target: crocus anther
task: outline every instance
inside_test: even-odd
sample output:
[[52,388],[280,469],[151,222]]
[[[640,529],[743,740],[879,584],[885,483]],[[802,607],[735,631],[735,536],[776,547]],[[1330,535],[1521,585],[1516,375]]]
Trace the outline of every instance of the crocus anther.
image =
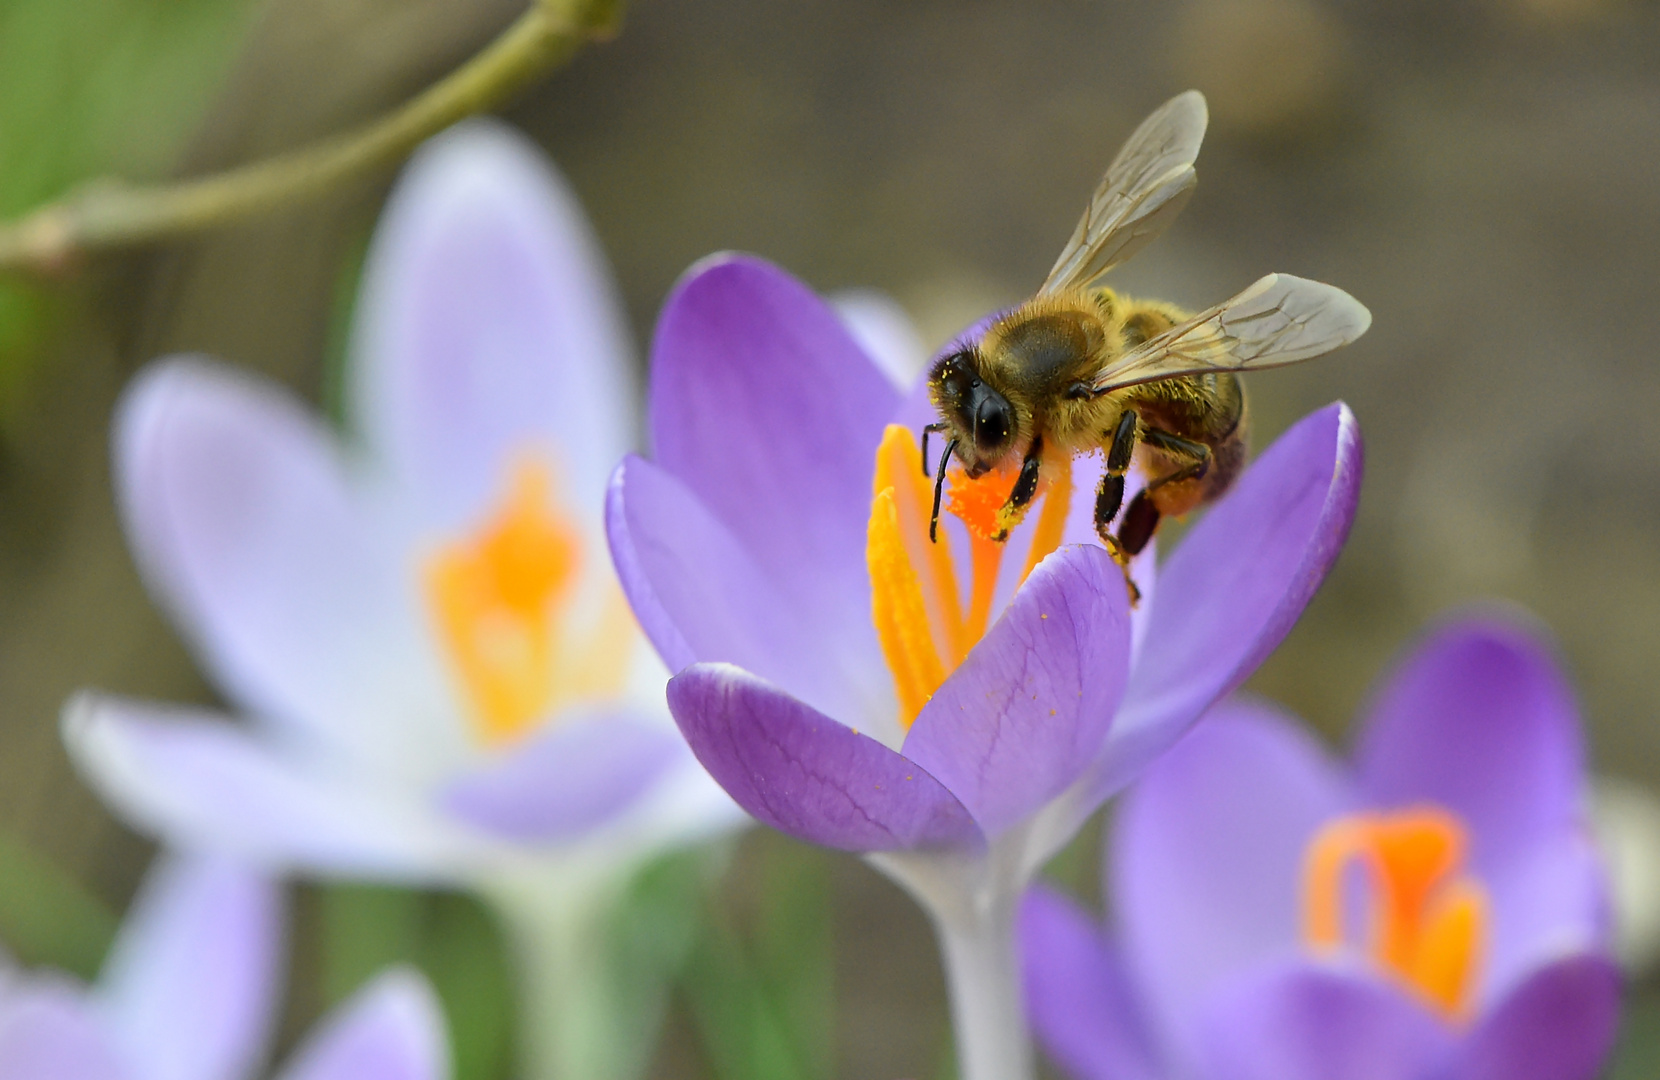
[[[950,471],[947,509],[965,524],[970,552],[970,586],[966,609],[959,588],[950,535],[942,534],[930,542],[931,490],[921,469],[921,453],[909,429],[890,424],[877,451],[866,553],[872,589],[872,614],[881,646],[895,683],[900,726],[907,731],[929,699],[987,631],[1006,545],[991,539],[1000,527],[998,515],[1017,477],[1012,470],[994,471],[972,481],[960,467]],[[1071,495],[1070,459],[1062,457],[1053,462],[1052,477],[1038,490],[1043,503],[1020,581],[1060,545]]]
[[1486,889],[1464,870],[1468,845],[1467,831],[1457,816],[1439,807],[1424,805],[1393,812],[1349,815],[1330,821],[1317,833],[1304,853],[1304,939],[1315,951],[1330,952],[1352,945],[1344,920],[1351,866],[1364,870],[1362,890],[1370,924],[1366,940],[1358,945],[1377,965],[1433,1005],[1438,1014],[1453,1022],[1467,1019],[1489,932],[1490,907]]
[[585,648],[579,648],[568,624],[583,556],[580,532],[572,519],[555,504],[553,473],[542,458],[524,454],[513,464],[506,498],[473,535],[444,545],[423,565],[424,590],[445,650],[465,694],[480,742],[494,746],[516,741],[560,706],[613,695],[621,689],[632,631],[631,619],[620,595],[613,591]]

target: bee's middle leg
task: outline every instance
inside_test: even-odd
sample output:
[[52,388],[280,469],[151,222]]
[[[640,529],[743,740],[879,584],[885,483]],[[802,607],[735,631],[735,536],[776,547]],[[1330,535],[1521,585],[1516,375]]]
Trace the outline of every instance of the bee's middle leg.
[[1020,473],[1007,500],[998,512],[998,528],[992,539],[997,542],[1006,541],[1010,531],[1020,523],[1035,496],[1041,472],[1043,441],[1041,435],[1035,435],[1022,461]]
[[1112,434],[1106,458],[1106,468],[1098,486],[1094,514],[1094,525],[1099,538],[1116,560],[1122,563],[1128,561],[1118,541],[1110,532],[1110,526],[1122,505],[1126,472],[1132,460],[1137,434],[1138,416],[1134,410],[1125,410]]

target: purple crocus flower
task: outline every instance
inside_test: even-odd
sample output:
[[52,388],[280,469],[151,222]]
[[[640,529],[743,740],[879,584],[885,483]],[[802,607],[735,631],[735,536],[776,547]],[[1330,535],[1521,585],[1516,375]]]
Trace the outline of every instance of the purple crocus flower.
[[1079,1080],[1590,1080],[1611,1046],[1618,1007],[1604,876],[1587,833],[1585,775],[1574,699],[1545,643],[1513,622],[1476,617],[1447,626],[1418,648],[1386,684],[1363,724],[1353,765],[1336,762],[1295,723],[1260,703],[1226,703],[1148,772],[1124,800],[1109,847],[1108,890],[1116,928],[1104,934],[1073,903],[1035,889],[1021,916],[1031,1022],[1053,1058]]
[[165,359],[138,376],[121,401],[114,431],[115,472],[127,533],[145,578],[246,726],[196,710],[85,695],[66,712],[65,739],[85,775],[134,825],[184,845],[229,851],[274,870],[472,888],[494,903],[516,937],[526,991],[527,1068],[536,1076],[629,1077],[648,1059],[657,1009],[644,1001],[611,1001],[604,925],[627,878],[655,853],[739,825],[744,818],[689,754],[661,701],[665,673],[630,616],[606,555],[601,513],[608,474],[633,440],[626,335],[605,267],[574,199],[532,145],[502,126],[472,122],[437,138],[415,156],[390,201],[366,259],[348,365],[346,438],[278,387],[200,358]]
[[[164,855],[141,888],[97,983],[88,988],[66,975],[45,971],[0,971],[0,1076],[8,1080],[248,1080],[262,1074],[281,994],[282,905],[278,888],[269,879],[218,857]],[[449,1053],[438,1001],[423,977],[411,969],[392,969],[374,980],[319,1024],[277,1074],[278,1080],[442,1080],[449,1075]]]
[[1147,557],[1134,570],[1144,600],[1132,614],[1123,574],[1093,537],[1090,483],[1058,482],[1006,547],[983,539],[985,508],[1001,500],[996,492],[957,480],[938,546],[927,543],[928,491],[912,433],[930,419],[922,387],[907,396],[872,364],[824,302],[789,276],[756,258],[720,255],[693,268],[666,303],[654,348],[649,416],[654,458],[629,457],[614,475],[606,514],[614,559],[636,616],[673,671],[668,702],[693,751],[738,803],[762,821],[808,842],[865,853],[924,902],[942,934],[966,1076],[1014,1080],[1031,1070],[1018,1008],[1012,932],[1015,902],[1030,876],[1102,802],[1178,738],[1206,707],[1245,678],[1288,631],[1337,554],[1354,510],[1360,472],[1359,433],[1341,404],[1309,416],[1270,447],[1227,499],[1211,509],[1157,574]]

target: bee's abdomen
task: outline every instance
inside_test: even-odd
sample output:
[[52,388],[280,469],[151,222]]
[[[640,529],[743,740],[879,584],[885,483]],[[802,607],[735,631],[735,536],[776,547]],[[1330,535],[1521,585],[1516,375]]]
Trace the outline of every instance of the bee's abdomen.
[[1204,493],[1202,501],[1209,502],[1219,497],[1229,489],[1245,467],[1248,453],[1248,446],[1245,426],[1241,416],[1241,422],[1230,435],[1212,444],[1212,460],[1204,480]]
[[1237,376],[1229,373],[1214,373],[1150,383],[1134,388],[1131,398],[1147,423],[1187,438],[1213,445],[1232,436],[1243,427],[1245,419],[1245,401],[1242,386]]

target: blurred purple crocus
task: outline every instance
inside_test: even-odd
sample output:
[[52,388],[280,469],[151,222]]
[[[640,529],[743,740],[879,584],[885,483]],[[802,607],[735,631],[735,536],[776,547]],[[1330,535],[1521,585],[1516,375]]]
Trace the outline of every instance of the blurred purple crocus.
[[1338,553],[1354,511],[1360,473],[1359,432],[1341,404],[1308,416],[1273,445],[1155,573],[1150,557],[1134,568],[1143,601],[1132,614],[1123,573],[1093,538],[1091,484],[1059,479],[1006,547],[986,540],[983,519],[1002,494],[956,479],[938,545],[927,543],[929,487],[912,433],[931,419],[922,387],[907,396],[873,364],[822,300],[785,273],[752,257],[719,255],[693,269],[666,302],[654,348],[649,419],[654,458],[629,457],[613,477],[606,516],[615,563],[637,618],[670,668],[669,706],[697,757],[742,806],[762,821],[808,842],[864,853],[923,902],[937,924],[951,982],[961,1065],[970,1080],[1018,1080],[1032,1069],[1019,1008],[1012,933],[1016,899],[1033,873],[1105,799],[1173,743],[1203,710],[1246,677],[1288,631]]
[[225,850],[275,870],[472,888],[496,905],[514,938],[526,993],[527,1070],[593,1080],[634,1075],[649,1057],[656,1006],[612,998],[606,924],[630,875],[655,853],[739,825],[744,818],[689,754],[661,699],[665,673],[631,617],[607,558],[601,516],[607,476],[634,439],[626,333],[605,266],[576,202],[533,145],[503,127],[474,121],[439,137],[417,153],[391,198],[367,256],[350,345],[344,437],[277,386],[199,358],[168,358],[139,375],[121,401],[114,434],[116,479],[128,537],[145,578],[226,697],[252,722],[242,726],[199,711],[86,694],[66,711],[65,738],[84,774],[134,824],[185,845]]
[[[269,879],[217,857],[164,855],[145,881],[96,984],[86,988],[66,975],[43,971],[0,971],[0,1076],[8,1080],[249,1080],[263,1073],[281,997],[282,907],[279,890]],[[393,969],[375,979],[320,1023],[277,1073],[278,1080],[445,1080],[451,1069],[440,1006],[424,978],[412,969]]]
[[1070,902],[1035,889],[1023,909],[1021,930],[1031,1022],[1053,1058],[1079,1080],[1591,1080],[1611,1047],[1618,1005],[1618,976],[1611,960],[1607,886],[1586,827],[1586,781],[1574,699],[1546,644],[1513,622],[1478,617],[1447,626],[1424,643],[1387,682],[1364,723],[1352,766],[1335,762],[1298,725],[1262,704],[1226,703],[1147,773],[1125,799],[1109,848],[1108,891],[1117,926],[1105,934]]

